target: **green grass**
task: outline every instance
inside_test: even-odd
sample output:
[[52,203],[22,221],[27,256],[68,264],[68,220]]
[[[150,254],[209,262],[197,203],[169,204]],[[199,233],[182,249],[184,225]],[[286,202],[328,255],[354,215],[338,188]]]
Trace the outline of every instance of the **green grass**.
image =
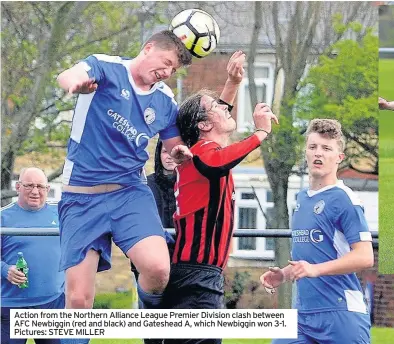
[[116,293],[105,293],[96,295],[93,308],[98,309],[129,309],[135,301],[136,293],[131,291]]
[[392,78],[394,74],[394,59],[380,59],[379,62],[379,95],[384,98],[391,100],[394,99],[394,88],[392,85]]
[[[394,269],[394,235],[393,207],[394,205],[394,112],[390,111],[380,111],[379,120],[379,268],[379,272],[385,274],[394,274]],[[379,62],[379,95],[390,101],[394,99],[394,87],[392,81],[394,74],[394,59],[381,59]]]
[[[394,335],[394,329],[390,328],[372,328],[371,337],[372,338],[371,343],[374,344],[392,344]],[[138,339],[92,339],[89,344],[142,344],[142,340]],[[224,339],[222,344],[267,344],[272,342],[268,339]],[[31,339],[26,343],[31,344],[35,343]]]

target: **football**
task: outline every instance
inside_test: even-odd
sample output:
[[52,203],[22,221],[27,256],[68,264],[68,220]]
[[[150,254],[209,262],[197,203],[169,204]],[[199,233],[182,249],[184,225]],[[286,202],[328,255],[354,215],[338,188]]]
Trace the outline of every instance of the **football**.
[[199,9],[189,9],[178,13],[172,20],[169,29],[180,38],[192,55],[198,58],[202,58],[208,55],[216,48],[220,38],[220,30],[218,25],[214,18],[206,12]]

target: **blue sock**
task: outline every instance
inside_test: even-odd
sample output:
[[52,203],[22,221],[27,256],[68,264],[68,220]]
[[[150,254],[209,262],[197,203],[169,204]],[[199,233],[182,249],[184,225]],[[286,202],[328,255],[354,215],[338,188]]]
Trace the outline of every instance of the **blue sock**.
[[150,294],[145,292],[140,286],[138,282],[137,283],[137,290],[139,299],[138,303],[140,309],[154,309],[161,308],[158,306],[160,306],[162,299],[162,294]]

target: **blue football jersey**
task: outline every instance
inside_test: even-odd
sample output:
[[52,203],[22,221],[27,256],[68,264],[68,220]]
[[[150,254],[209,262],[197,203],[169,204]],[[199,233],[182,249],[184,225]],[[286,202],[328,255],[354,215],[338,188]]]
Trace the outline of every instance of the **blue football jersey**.
[[[363,208],[358,198],[351,189],[344,185],[342,181],[338,181],[336,185],[328,186],[317,191],[309,190],[302,190],[297,197],[297,205],[292,220],[292,260],[304,260],[312,264],[316,264],[334,260],[350,252],[350,244],[362,241],[371,241],[372,237],[365,219]],[[342,275],[324,276],[316,278],[303,278],[297,281],[297,309],[301,312],[308,312],[345,310],[366,313],[367,311],[361,286],[356,273]]]
[[143,91],[137,88],[130,72],[130,60],[115,56],[96,54],[88,57],[80,62],[87,72],[90,78],[94,78],[98,85],[97,91],[89,94],[80,94],[75,107],[71,132],[68,147],[68,152],[63,171],[63,183],[78,186],[90,186],[109,183],[114,183],[126,185],[133,185],[141,182],[140,175],[143,167],[149,156],[146,150],[148,140],[158,133],[163,140],[179,136],[179,132],[176,126],[177,106],[171,89],[162,82],[158,82],[148,91]]

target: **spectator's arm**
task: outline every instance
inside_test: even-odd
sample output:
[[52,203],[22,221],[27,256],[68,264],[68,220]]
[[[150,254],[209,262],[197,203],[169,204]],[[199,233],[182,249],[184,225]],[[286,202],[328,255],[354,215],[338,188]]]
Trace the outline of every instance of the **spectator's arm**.
[[3,261],[1,261],[1,274],[2,278],[7,279],[8,273],[8,271],[10,267],[10,265]]

